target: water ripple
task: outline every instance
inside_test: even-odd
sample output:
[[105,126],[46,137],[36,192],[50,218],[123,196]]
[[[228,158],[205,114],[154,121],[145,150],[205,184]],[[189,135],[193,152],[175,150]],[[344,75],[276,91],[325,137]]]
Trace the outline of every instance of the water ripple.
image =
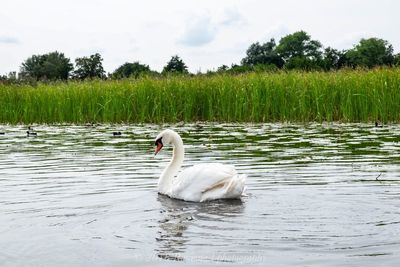
[[[243,265],[327,265],[365,266],[390,265],[399,261],[400,197],[400,129],[397,125],[378,129],[365,124],[235,124],[199,124],[171,125],[183,135],[186,151],[185,167],[201,162],[221,162],[235,165],[239,171],[248,175],[246,196],[240,201],[219,201],[207,203],[190,203],[171,199],[157,194],[157,179],[169,160],[171,149],[167,149],[155,158],[153,154],[153,138],[167,125],[101,125],[90,127],[67,125],[60,126],[34,125],[38,137],[27,138],[24,125],[14,126],[4,125],[0,127],[6,134],[0,136],[0,234],[0,262],[5,266],[91,265],[100,262],[104,265],[129,265],[133,262],[152,265],[174,261],[192,264],[227,263]],[[123,136],[113,137],[112,131],[121,131]]]

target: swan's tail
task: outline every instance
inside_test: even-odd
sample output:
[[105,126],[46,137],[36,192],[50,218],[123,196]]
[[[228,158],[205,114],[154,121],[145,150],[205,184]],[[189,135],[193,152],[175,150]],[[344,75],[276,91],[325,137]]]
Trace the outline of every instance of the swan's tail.
[[244,174],[240,175],[236,173],[228,179],[222,181],[216,185],[212,186],[209,190],[205,191],[200,201],[201,202],[216,199],[237,199],[241,197],[244,192],[246,188],[245,183],[247,177],[248,176]]
[[229,182],[229,183],[226,189],[226,198],[240,198],[244,193],[246,189],[245,182],[246,182],[247,176],[246,174],[236,174]]

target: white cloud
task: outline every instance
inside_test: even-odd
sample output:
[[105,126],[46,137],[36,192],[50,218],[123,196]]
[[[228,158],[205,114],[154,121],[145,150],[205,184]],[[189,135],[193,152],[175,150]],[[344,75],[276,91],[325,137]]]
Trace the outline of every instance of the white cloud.
[[12,36],[8,36],[2,35],[4,36],[0,36],[0,43],[7,44],[18,44],[21,42],[18,39]]
[[300,30],[305,30],[314,39],[321,41],[323,45],[340,49],[351,48],[362,37],[378,37],[389,41],[398,53],[400,49],[400,36],[398,32],[400,21],[397,14],[400,9],[400,1],[388,0],[373,1],[351,0],[320,1],[310,0],[286,0],[276,1],[254,0],[167,0],[163,1],[157,0],[71,0],[60,5],[61,1],[53,0],[2,0],[0,12],[0,74],[19,69],[20,64],[31,55],[51,52],[56,50],[62,52],[73,61],[78,57],[87,56],[96,52],[101,52],[105,69],[110,72],[124,63],[138,60],[156,70],[161,70],[171,56],[177,54],[183,58],[191,71],[212,69],[224,64],[239,63],[250,43],[267,41],[273,37],[278,41],[285,35]]
[[245,18],[243,16],[239,11],[237,8],[233,8],[232,7],[225,9],[225,10],[221,20],[220,24],[224,26],[240,26],[245,24],[246,22]]
[[217,27],[213,24],[210,15],[205,15],[207,16],[202,16],[191,20],[187,22],[187,26],[179,40],[179,43],[188,46],[201,46],[209,43],[213,41],[217,33]]
[[331,46],[335,48],[340,50],[353,48],[356,44],[358,44],[361,39],[363,38],[367,38],[372,37],[371,34],[370,34],[366,32],[352,32],[345,34],[332,45]]
[[274,38],[277,43],[278,43],[281,38],[296,31],[300,30],[302,29],[298,29],[291,31],[286,25],[282,24],[276,24],[276,25],[268,29],[267,30],[266,32],[264,41],[268,41],[272,38]]

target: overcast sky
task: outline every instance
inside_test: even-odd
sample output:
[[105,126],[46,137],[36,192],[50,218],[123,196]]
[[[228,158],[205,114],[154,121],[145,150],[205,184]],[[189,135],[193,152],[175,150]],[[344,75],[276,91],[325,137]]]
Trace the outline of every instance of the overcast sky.
[[34,54],[48,53],[56,50],[62,52],[73,61],[77,57],[87,56],[97,52],[103,56],[104,60],[103,64],[107,72],[111,72],[124,63],[138,61],[149,65],[153,69],[160,70],[173,55],[178,54],[188,66],[191,72],[215,69],[223,64],[239,63],[249,45],[257,41],[264,42],[273,37],[278,40],[283,36],[303,29],[324,45],[340,49],[350,48],[362,38],[377,37],[387,40],[392,44],[396,52],[400,52],[400,1],[394,0],[206,0],[38,0],[1,0],[0,5],[0,74],[17,71],[24,60]]

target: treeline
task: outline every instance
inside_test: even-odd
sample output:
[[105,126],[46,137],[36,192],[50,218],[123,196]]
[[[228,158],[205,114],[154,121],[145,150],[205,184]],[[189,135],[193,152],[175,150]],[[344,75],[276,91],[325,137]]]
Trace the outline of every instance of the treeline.
[[[256,42],[250,45],[246,52],[246,56],[241,60],[240,64],[224,65],[219,67],[215,70],[210,70],[205,74],[228,73],[235,74],[249,72],[278,71],[276,70],[329,71],[344,68],[371,68],[379,66],[400,66],[400,53],[394,54],[393,46],[388,41],[377,38],[362,39],[353,48],[345,50],[338,50],[331,47],[325,47],[317,40],[313,40],[310,35],[303,31],[299,31],[281,38],[278,43],[273,39],[265,43]],[[187,64],[177,55],[172,57],[166,64],[161,72],[151,70],[149,66],[138,62],[126,63],[117,68],[114,72],[106,74],[102,64],[103,58],[97,53],[88,57],[76,58],[75,65],[62,53],[56,51],[42,55],[34,55],[25,60],[21,65],[19,73],[12,72],[7,75],[0,76],[0,82],[7,83],[30,83],[40,81],[64,80],[106,79],[137,78],[143,76],[160,76],[172,74],[180,74],[195,75],[188,72]]]

